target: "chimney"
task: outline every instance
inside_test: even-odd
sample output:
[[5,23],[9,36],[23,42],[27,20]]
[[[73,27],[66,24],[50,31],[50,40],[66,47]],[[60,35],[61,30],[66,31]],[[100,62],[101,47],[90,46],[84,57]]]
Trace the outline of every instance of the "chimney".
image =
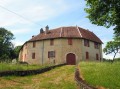
[[40,34],[43,33],[44,33],[43,28],[40,29]]
[[34,38],[34,35],[31,37]]
[[45,28],[45,30],[46,34],[47,34],[49,30],[49,26],[47,25]]

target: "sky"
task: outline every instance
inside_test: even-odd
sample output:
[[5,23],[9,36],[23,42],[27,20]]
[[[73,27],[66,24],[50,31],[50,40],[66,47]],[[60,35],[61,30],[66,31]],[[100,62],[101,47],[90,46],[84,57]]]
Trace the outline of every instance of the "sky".
[[[64,26],[76,26],[76,25],[85,29],[87,29],[95,33],[103,42],[103,48],[105,47],[106,43],[106,42],[111,41],[114,35],[113,34],[113,27],[112,27],[108,29],[104,27],[91,24],[88,18],[85,17],[88,15],[84,10],[85,6],[86,8],[86,4],[85,0],[0,0],[0,27],[4,27],[6,29],[10,31],[14,34],[15,38],[15,39],[13,42],[15,46],[21,45],[28,40],[31,39],[32,36],[35,35],[39,34],[40,30],[40,28],[44,28],[48,25],[50,29],[51,29]],[[112,58],[113,56],[113,54],[106,56],[103,52],[103,57],[106,58]],[[118,57],[120,57],[120,55],[115,56]]]

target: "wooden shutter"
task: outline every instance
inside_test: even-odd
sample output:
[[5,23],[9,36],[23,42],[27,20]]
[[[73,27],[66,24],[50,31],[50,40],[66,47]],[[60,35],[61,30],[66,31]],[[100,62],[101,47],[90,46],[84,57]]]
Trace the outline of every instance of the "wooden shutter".
[[55,51],[48,51],[48,58],[54,58],[55,56]]
[[84,46],[90,47],[89,40],[84,39]]
[[50,41],[50,45],[54,45],[54,39],[51,39]]
[[35,59],[35,53],[32,53],[32,59]]
[[36,42],[33,42],[33,48],[36,47]]
[[70,37],[68,40],[68,45],[72,45],[72,39]]
[[99,60],[99,56],[100,55],[96,54],[96,60]]

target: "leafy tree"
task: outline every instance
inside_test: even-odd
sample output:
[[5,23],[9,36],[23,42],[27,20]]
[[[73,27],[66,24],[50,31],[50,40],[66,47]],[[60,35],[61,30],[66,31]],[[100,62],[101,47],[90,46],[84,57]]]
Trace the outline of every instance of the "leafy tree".
[[14,49],[15,58],[18,58],[19,54],[19,52],[22,46],[16,46]]
[[114,26],[114,32],[116,37],[119,36],[120,36],[120,0],[86,0],[87,4],[86,3],[87,7],[86,9],[85,7],[85,10],[88,14],[88,16],[87,16],[92,23],[93,24],[99,25],[100,26],[104,26],[108,28],[111,26]]
[[111,42],[107,42],[107,44],[105,48],[103,50],[104,53],[106,53],[106,55],[112,53],[114,53],[113,62],[114,60],[116,55],[119,51],[120,50],[120,46],[119,42],[113,41],[109,41]]
[[12,42],[10,42],[14,39],[14,35],[9,31],[4,28],[0,28],[0,61],[4,61],[5,59],[9,59],[11,56],[11,52],[13,49],[14,48]]

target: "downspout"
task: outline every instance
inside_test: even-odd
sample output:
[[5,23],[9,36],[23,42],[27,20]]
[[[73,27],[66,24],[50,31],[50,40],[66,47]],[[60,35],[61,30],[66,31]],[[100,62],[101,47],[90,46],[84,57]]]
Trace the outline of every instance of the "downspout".
[[44,54],[44,41],[43,39],[42,51],[42,64],[43,66]]
[[100,44],[99,50],[100,58],[100,63],[102,60],[102,44]]

